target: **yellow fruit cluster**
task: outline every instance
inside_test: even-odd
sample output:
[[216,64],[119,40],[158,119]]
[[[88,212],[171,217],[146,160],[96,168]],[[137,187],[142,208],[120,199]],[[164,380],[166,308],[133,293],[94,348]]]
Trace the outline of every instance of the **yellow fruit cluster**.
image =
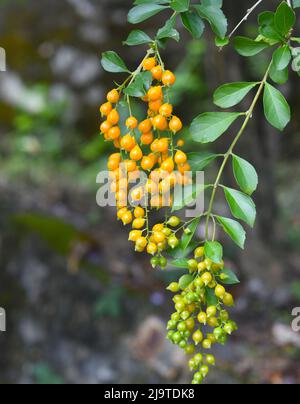
[[[173,107],[169,99],[169,88],[175,84],[176,78],[175,74],[169,70],[165,70],[162,64],[157,62],[157,57],[146,57],[139,68],[152,74],[152,84],[141,99],[142,103],[146,105],[147,112],[145,118],[138,120],[131,112],[130,97],[123,93],[124,88],[113,89],[107,95],[107,102],[100,106],[101,116],[106,119],[101,123],[100,130],[105,140],[113,142],[117,152],[109,157],[108,166],[111,176],[111,190],[115,195],[118,210],[117,217],[126,225],[132,224],[132,230],[128,239],[134,242],[137,251],[141,252],[145,250],[152,256],[170,247],[174,248],[179,243],[173,230],[165,224],[159,224],[149,229],[148,207],[158,209],[172,206],[173,202],[172,191],[176,184],[187,185],[191,180],[184,174],[190,170],[187,156],[181,149],[185,143],[182,139],[175,140],[175,135],[183,129],[182,121],[174,114]],[[125,100],[128,105],[129,116],[122,123],[118,107],[121,100]],[[146,174],[147,180],[141,185],[130,190],[130,183],[139,177],[140,172]],[[125,125],[127,133],[122,133],[121,129]],[[135,206],[128,206],[128,195],[130,204]]]

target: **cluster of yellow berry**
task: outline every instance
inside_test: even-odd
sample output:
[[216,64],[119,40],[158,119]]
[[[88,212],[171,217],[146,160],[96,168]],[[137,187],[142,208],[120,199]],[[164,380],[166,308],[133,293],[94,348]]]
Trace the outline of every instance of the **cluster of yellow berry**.
[[[172,315],[168,325],[168,334],[167,338],[173,343],[185,350],[186,354],[192,355],[196,352],[196,348],[200,343],[204,350],[209,350],[215,343],[225,344],[228,336],[238,329],[236,323],[230,320],[228,312],[223,307],[230,307],[234,305],[234,300],[232,295],[226,292],[225,288],[217,282],[224,282],[224,273],[221,272],[224,268],[224,263],[219,264],[215,264],[209,259],[205,257],[205,251],[204,247],[200,247],[195,250],[194,254],[195,258],[188,261],[189,271],[193,276],[187,275],[183,276],[179,283],[175,282],[171,283],[168,288],[171,292],[176,293],[173,299],[176,311]],[[208,374],[210,366],[215,364],[215,360],[214,356],[209,354],[204,357],[201,353],[197,353],[189,362],[190,371],[197,371],[194,375],[193,384],[200,384]],[[208,297],[208,291],[212,292]]]
[[[146,57],[137,71],[143,70],[152,74],[152,84],[141,99],[143,103],[147,104],[147,115],[145,119],[139,121],[131,112],[130,97],[124,93],[124,86],[114,89],[107,94],[107,102],[100,107],[100,111],[105,120],[100,126],[100,130],[106,140],[113,142],[118,151],[109,157],[108,166],[111,176],[111,190],[115,195],[118,210],[117,217],[126,225],[132,224],[133,231],[130,233],[129,240],[135,243],[136,251],[141,252],[145,250],[152,255],[160,255],[156,262],[152,261],[153,266],[164,266],[164,258],[160,256],[161,252],[169,247],[175,248],[179,243],[174,232],[165,224],[157,224],[150,232],[148,214],[148,207],[157,209],[172,206],[173,202],[172,191],[176,184],[186,185],[192,181],[185,173],[191,170],[187,156],[181,149],[185,144],[182,139],[174,140],[175,135],[182,130],[183,125],[181,120],[173,112],[173,107],[169,100],[169,88],[175,84],[176,76],[169,70],[165,70],[162,64],[157,62],[157,57]],[[125,119],[126,133],[121,133],[121,120],[118,105],[122,98],[127,102],[130,116]],[[141,171],[146,175],[146,181],[130,190],[128,185],[139,178]],[[180,224],[179,219],[173,217],[169,222],[170,227],[175,227]]]

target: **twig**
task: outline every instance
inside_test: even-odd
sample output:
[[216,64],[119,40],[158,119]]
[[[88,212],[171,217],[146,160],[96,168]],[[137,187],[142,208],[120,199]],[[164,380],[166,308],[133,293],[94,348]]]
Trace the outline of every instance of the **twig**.
[[[253,7],[250,8],[247,12],[247,13],[234,29],[229,35],[229,39],[231,38],[243,23],[244,22],[248,19],[252,12],[261,4],[263,0],[260,0],[256,2]],[[290,0],[288,0],[288,3],[290,3]]]

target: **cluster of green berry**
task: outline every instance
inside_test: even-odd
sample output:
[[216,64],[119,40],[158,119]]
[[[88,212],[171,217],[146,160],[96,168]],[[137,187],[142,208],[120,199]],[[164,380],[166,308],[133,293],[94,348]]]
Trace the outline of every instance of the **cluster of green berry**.
[[[200,247],[195,250],[194,255],[195,258],[188,261],[190,275],[185,275],[180,279],[179,283],[174,282],[169,285],[168,290],[176,294],[173,299],[176,311],[172,315],[170,320],[167,325],[168,333],[167,338],[173,343],[177,345],[189,355],[194,355],[198,346],[201,346],[203,350],[210,350],[214,344],[218,343],[223,345],[226,343],[228,336],[238,329],[236,323],[230,320],[229,314],[223,307],[230,307],[234,305],[234,300],[232,295],[228,293],[222,284],[222,278],[226,276],[222,271],[224,268],[224,263],[218,264],[214,264],[211,259],[205,258],[205,251],[204,247]],[[194,376],[193,384],[200,384],[208,374],[210,366],[216,365],[214,355],[197,353],[189,362],[190,371],[197,371]]]

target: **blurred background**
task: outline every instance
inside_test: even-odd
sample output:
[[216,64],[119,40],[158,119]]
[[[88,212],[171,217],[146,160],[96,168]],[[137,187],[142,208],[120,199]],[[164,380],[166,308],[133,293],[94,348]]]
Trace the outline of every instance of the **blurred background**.
[[[100,66],[101,51],[115,49],[132,69],[144,55],[145,48],[130,49],[121,46],[131,29],[126,22],[126,15],[132,2],[125,0],[0,0],[0,44],[7,52],[7,72],[0,72],[0,305],[7,311],[7,333],[0,333],[0,383],[56,384],[125,383],[188,383],[190,378],[183,355],[165,340],[165,324],[171,312],[170,295],[165,292],[166,283],[179,275],[171,269],[166,274],[152,270],[146,256],[135,254],[127,244],[128,233],[115,219],[115,210],[98,208],[96,204],[96,175],[105,165],[110,148],[99,136],[99,106],[106,92],[119,77],[105,73]],[[265,122],[261,108],[257,108],[253,121],[237,152],[254,163],[260,175],[260,186],[256,196],[259,216],[255,230],[249,232],[247,249],[241,254],[225,236],[227,261],[243,281],[234,291],[237,304],[232,314],[241,328],[225,347],[217,348],[218,366],[208,379],[208,383],[300,383],[300,335],[291,330],[291,310],[300,304],[300,97],[300,78],[292,71],[289,82],[282,89],[292,106],[293,120],[284,134],[278,133]],[[229,48],[219,52],[210,33],[207,29],[202,41],[193,41],[183,32],[180,44],[170,42],[163,55],[170,68],[177,70],[178,81],[173,96],[177,111],[187,126],[197,114],[213,109],[211,92],[224,81],[256,80],[262,77],[269,55],[264,54],[243,61]],[[232,29],[249,7],[249,0],[225,0],[225,10]],[[162,14],[142,26],[150,33],[155,32],[168,15]],[[239,31],[255,36],[255,15]],[[231,137],[225,136],[214,147],[223,151]],[[217,206],[221,213],[228,214],[221,199]],[[188,148],[203,150],[203,146],[189,142]],[[234,185],[230,167],[225,181]],[[207,176],[214,176],[218,167],[213,167]],[[272,8],[278,1],[266,1]]]

